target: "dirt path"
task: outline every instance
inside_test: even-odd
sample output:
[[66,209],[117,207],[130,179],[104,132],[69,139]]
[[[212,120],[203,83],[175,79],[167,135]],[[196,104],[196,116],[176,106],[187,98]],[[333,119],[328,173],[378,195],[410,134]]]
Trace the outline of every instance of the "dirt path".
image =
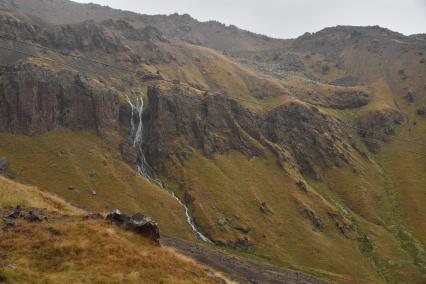
[[209,266],[218,271],[223,273],[229,278],[240,283],[262,283],[260,284],[273,283],[321,284],[329,282],[294,271],[266,264],[259,263],[241,257],[233,256],[202,246],[198,244],[168,237],[162,237],[161,242],[162,245],[175,248],[178,252],[190,257],[203,264]]

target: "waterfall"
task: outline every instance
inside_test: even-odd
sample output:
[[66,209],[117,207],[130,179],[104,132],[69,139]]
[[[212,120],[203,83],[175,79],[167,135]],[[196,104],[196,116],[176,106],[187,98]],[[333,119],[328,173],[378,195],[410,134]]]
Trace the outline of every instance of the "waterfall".
[[[191,217],[189,208],[180,200],[172,190],[168,189],[164,183],[155,175],[152,169],[147,162],[143,149],[143,121],[142,119],[144,103],[143,98],[143,92],[139,96],[136,91],[132,89],[132,96],[134,97],[135,103],[132,103],[132,100],[127,96],[127,101],[131,107],[131,122],[130,120],[131,129],[130,138],[134,146],[137,150],[137,167],[138,173],[144,177],[147,181],[157,183],[160,187],[170,194],[178,203],[178,204],[184,208],[187,222],[191,227],[197,239],[201,240],[205,242],[212,243],[212,241],[202,234],[197,228],[192,217]],[[135,125],[135,115],[136,119],[137,125]]]
[[[143,140],[143,124],[142,117],[144,104],[143,99],[143,94],[139,95],[132,89],[132,94],[136,101],[134,105],[129,97],[127,97],[127,100],[131,107],[131,122],[130,120],[131,127],[131,131],[130,138],[133,143],[133,147],[137,148],[137,167],[139,174],[145,177],[146,179],[151,180],[150,168],[146,160],[143,150],[142,146]],[[135,127],[135,123],[134,118],[136,114],[137,118],[137,127]]]

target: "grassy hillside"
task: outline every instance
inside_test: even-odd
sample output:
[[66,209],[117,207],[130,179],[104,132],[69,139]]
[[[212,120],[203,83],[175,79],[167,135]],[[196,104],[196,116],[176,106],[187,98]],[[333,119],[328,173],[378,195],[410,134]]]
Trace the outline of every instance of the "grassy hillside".
[[84,213],[83,211],[72,206],[59,197],[47,192],[42,192],[37,188],[33,186],[27,186],[13,181],[4,177],[0,176],[0,208],[6,208],[15,207],[19,205],[21,206],[39,208],[47,208],[49,211],[75,215]]
[[138,175],[132,167],[121,160],[120,155],[117,150],[109,146],[96,135],[88,131],[74,131],[62,129],[34,137],[29,137],[0,133],[0,156],[5,157],[10,161],[11,167],[9,174],[15,177],[17,181],[28,184],[37,185],[39,189],[56,194],[78,207],[92,211],[105,211],[117,208],[128,213],[141,211],[154,218],[161,226],[163,233],[176,235],[185,238],[192,239],[193,235],[190,227],[186,222],[184,210],[167,192]]
[[[421,283],[421,274],[413,264],[413,257],[405,250],[403,244],[388,227],[381,225],[378,215],[388,212],[387,203],[380,188],[370,184],[378,170],[376,166],[365,164],[364,174],[360,176],[344,170],[335,170],[321,183],[312,181],[307,194],[297,187],[295,177],[290,176],[277,165],[271,154],[267,159],[253,158],[249,160],[237,152],[227,155],[216,155],[212,161],[199,154],[195,155],[184,168],[176,169],[176,177],[167,177],[170,181],[179,177],[179,183],[190,189],[186,194],[187,200],[192,200],[195,219],[206,232],[225,243],[247,238],[251,245],[247,250],[251,253],[281,265],[292,266],[302,270],[323,275],[333,278],[360,283],[391,281],[401,281],[407,277]],[[344,235],[339,231],[329,213],[343,211],[354,229],[350,234]],[[323,223],[324,228],[322,231],[315,228],[306,216],[305,209],[312,210]],[[262,211],[262,204],[266,205],[268,212]],[[369,239],[363,239],[367,233]],[[179,192],[178,184],[175,191]]]

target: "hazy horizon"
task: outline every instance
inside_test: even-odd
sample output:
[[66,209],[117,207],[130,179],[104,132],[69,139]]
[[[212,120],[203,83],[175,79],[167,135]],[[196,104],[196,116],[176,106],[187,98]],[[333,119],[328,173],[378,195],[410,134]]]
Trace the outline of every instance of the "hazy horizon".
[[406,35],[422,33],[426,33],[426,0],[399,0],[395,1],[379,0],[361,0],[357,1],[341,0],[300,0],[296,1],[282,0],[264,0],[260,6],[258,1],[250,0],[236,0],[229,2],[222,0],[211,1],[183,0],[179,1],[167,0],[148,1],[144,0],[72,0],[81,3],[87,3],[91,2],[116,8],[150,15],[159,14],[188,14],[200,21],[216,20],[225,24],[231,24],[243,29],[277,38],[293,38],[301,35],[306,32],[315,32],[327,27],[339,25],[369,26],[378,25]]

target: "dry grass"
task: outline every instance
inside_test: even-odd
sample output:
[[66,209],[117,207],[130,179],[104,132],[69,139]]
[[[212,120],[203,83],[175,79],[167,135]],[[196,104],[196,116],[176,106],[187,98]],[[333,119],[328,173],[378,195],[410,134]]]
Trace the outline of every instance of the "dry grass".
[[48,209],[50,211],[61,212],[59,213],[78,215],[84,212],[72,206],[57,196],[53,194],[45,192],[41,192],[37,187],[23,185],[1,176],[0,177],[0,207],[14,207],[18,205],[27,207],[44,208]]
[[[0,264],[6,267],[0,275],[7,283],[221,283],[215,275],[215,272],[178,255],[173,251],[159,247],[148,240],[99,221],[75,221],[63,223],[49,224],[30,224],[22,221],[14,228],[5,232],[0,238],[0,249],[1,253]],[[11,265],[17,269],[10,269]]]

